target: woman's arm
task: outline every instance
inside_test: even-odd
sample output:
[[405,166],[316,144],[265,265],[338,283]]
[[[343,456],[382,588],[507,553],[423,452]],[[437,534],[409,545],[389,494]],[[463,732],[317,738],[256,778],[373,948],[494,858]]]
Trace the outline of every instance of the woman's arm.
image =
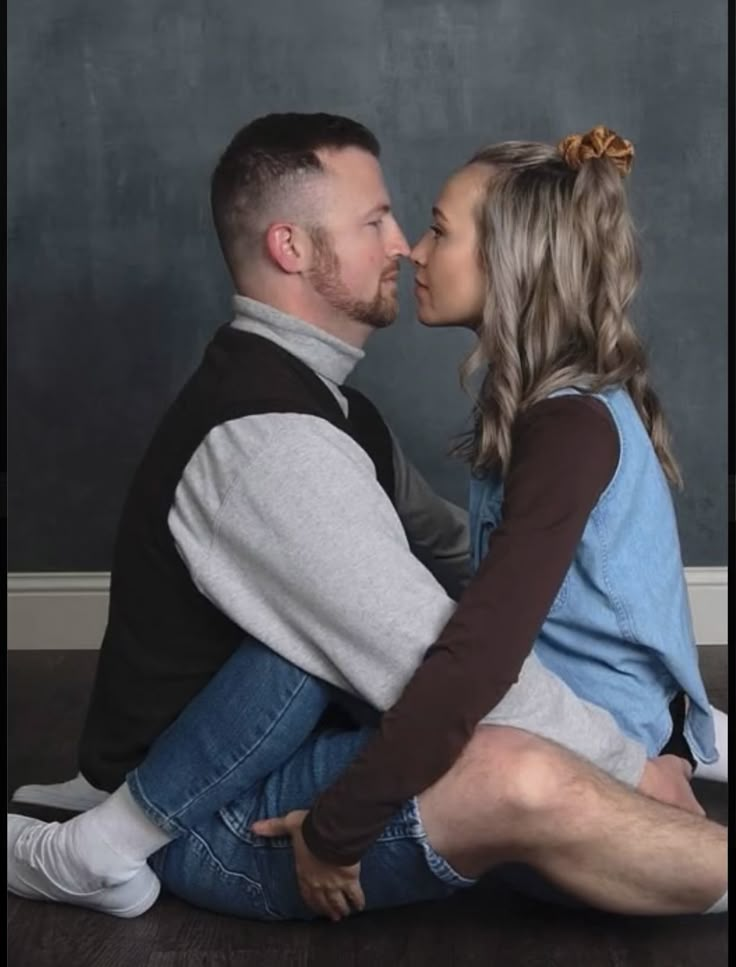
[[435,783],[456,761],[480,720],[501,700],[516,679],[569,568],[591,510],[615,472],[619,454],[617,433],[605,406],[597,400],[575,396],[543,401],[517,422],[512,460],[506,482],[501,526],[495,531],[486,557],[445,628],[393,708],[384,715],[378,733],[344,774],[319,797],[304,823],[303,834],[308,847],[319,859],[344,866],[356,863],[405,800]]

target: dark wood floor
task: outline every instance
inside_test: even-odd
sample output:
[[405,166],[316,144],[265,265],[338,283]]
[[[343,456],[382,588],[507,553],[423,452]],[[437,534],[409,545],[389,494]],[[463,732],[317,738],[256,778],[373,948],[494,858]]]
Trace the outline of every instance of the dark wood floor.
[[[516,896],[502,895],[482,885],[449,900],[360,916],[338,924],[267,924],[234,920],[198,911],[166,895],[143,917],[127,922],[69,907],[29,902],[8,895],[8,964],[12,967],[285,967],[515,967],[724,967],[727,963],[727,917],[631,918],[556,910]],[[22,783],[63,781],[75,772],[75,748],[96,658],[96,652],[9,652],[8,667],[8,794]],[[702,668],[713,703],[727,710],[727,665],[726,648],[703,649]],[[725,823],[729,812],[725,787],[703,782],[697,789],[708,814]],[[50,819],[66,817],[28,806],[16,810]]]

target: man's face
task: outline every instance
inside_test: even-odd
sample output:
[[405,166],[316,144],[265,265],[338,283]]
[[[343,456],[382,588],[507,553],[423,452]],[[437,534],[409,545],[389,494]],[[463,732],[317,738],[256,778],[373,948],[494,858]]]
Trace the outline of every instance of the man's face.
[[377,328],[386,327],[394,321],[398,312],[397,283],[400,257],[409,255],[409,246],[391,211],[390,201],[378,160],[363,150],[353,147],[318,153],[326,171],[325,203],[320,229],[315,236],[315,260],[309,276],[313,288],[334,309],[352,319]]

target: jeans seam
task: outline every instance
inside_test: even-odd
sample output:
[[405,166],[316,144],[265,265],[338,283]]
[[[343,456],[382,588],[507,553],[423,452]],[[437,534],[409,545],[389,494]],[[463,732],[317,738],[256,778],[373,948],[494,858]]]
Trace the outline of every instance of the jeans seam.
[[477,883],[477,879],[464,876],[456,871],[448,861],[437,852],[429,841],[421,816],[418,799],[414,797],[412,804],[417,832],[416,841],[422,850],[429,869],[440,881],[455,889],[471,887]]
[[180,833],[185,833],[189,830],[179,822],[178,818],[200,799],[223,781],[261,746],[281,720],[307,682],[311,677],[304,672],[299,682],[283,704],[277,716],[275,716],[267,730],[259,738],[256,743],[252,745],[223,773],[213,782],[190,799],[177,810],[171,814],[167,814],[151,801],[143,789],[138,776],[138,769],[133,770],[127,779],[128,787],[144,802],[139,802],[148,816],[154,820],[158,826],[167,832],[176,831]]
[[199,847],[203,851],[218,873],[225,880],[233,878],[246,884],[246,891],[261,902],[269,916],[279,918],[278,914],[273,908],[266,898],[266,892],[262,883],[241,872],[230,870],[222,863],[212,850],[209,844],[200,834],[193,832],[192,837]]
[[254,894],[261,895],[263,891],[262,885],[246,874],[241,872],[230,870],[224,865],[214,853],[205,839],[199,833],[191,832],[192,839],[196,841],[220,874],[227,877],[233,877],[244,882],[247,886]]

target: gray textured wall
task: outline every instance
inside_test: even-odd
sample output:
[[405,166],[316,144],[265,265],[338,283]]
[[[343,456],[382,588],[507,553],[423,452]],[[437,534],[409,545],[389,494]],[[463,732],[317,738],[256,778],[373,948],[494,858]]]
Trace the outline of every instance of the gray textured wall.
[[[10,0],[9,23],[8,561],[10,570],[106,570],[125,487],[156,420],[194,366],[213,328],[228,317],[230,289],[210,225],[207,194],[210,169],[236,129],[253,116],[275,110],[324,110],[357,116],[379,134],[396,211],[411,239],[421,233],[442,178],[480,144],[513,137],[549,140],[605,122],[636,143],[637,159],[629,187],[642,235],[646,271],[635,314],[653,356],[654,377],[669,414],[688,487],[677,501],[686,565],[717,565],[726,563],[726,0],[443,0],[115,0]],[[405,304],[397,326],[375,337],[354,382],[369,392],[404,439],[409,454],[439,491],[461,503],[465,498],[465,470],[444,455],[448,438],[465,426],[467,403],[457,386],[456,365],[468,347],[468,334],[426,331],[413,320],[407,270],[401,284]]]

